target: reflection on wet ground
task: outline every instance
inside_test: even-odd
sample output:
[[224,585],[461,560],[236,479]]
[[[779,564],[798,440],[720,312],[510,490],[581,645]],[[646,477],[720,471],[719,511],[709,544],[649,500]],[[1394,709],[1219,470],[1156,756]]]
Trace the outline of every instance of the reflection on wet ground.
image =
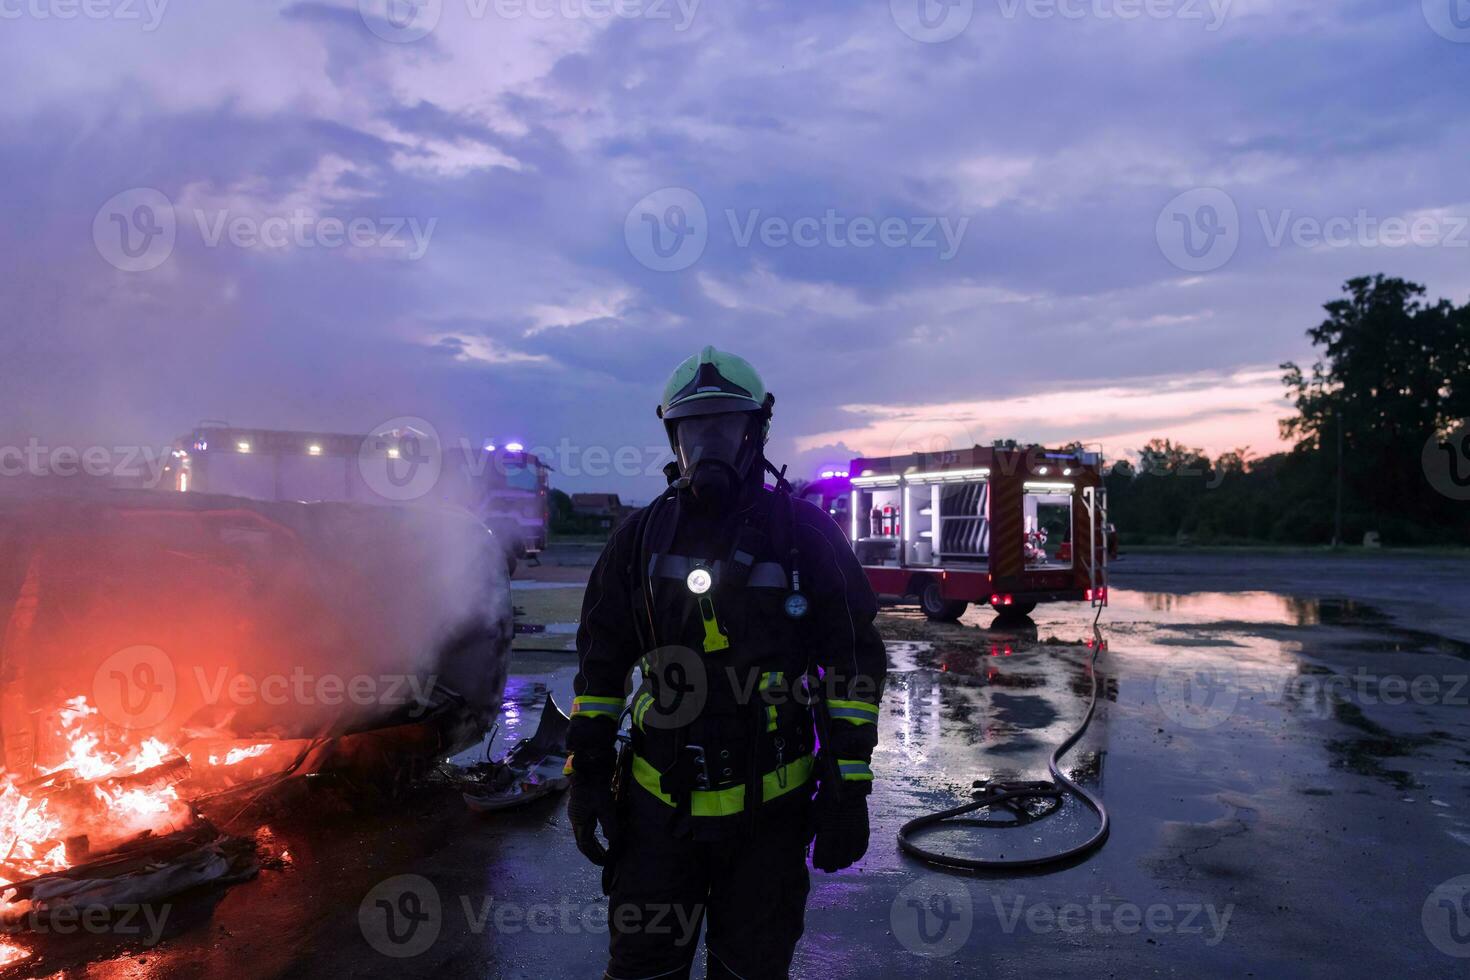
[[[1288,949],[1348,893],[1360,901],[1405,890],[1403,869],[1413,868],[1414,886],[1391,901],[1396,913],[1358,927],[1389,945],[1420,934],[1416,912],[1434,885],[1456,867],[1470,867],[1470,765],[1464,758],[1470,723],[1465,642],[1408,626],[1362,599],[1241,592],[1132,591],[1115,587],[1101,623],[1107,645],[1098,662],[1102,706],[1088,734],[1065,761],[1070,776],[1100,789],[1117,821],[1114,838],[1090,864],[1117,893],[1159,895],[1177,891],[1235,902],[1264,917],[1237,950],[1247,962],[1292,961]],[[974,779],[1044,778],[1046,754],[1076,725],[1085,707],[1090,616],[1080,607],[1041,607],[1032,622],[1006,623],[973,607],[958,624],[934,624],[899,606],[880,616],[893,664],[878,770],[899,780],[875,806],[875,840],[921,810],[936,810],[966,800]],[[960,829],[934,838],[946,851],[973,856],[1059,850],[1095,827],[1093,815],[1070,800],[1063,813],[1014,835]],[[901,875],[927,873],[913,863],[881,851],[868,864]],[[1336,867],[1335,882],[1307,869]],[[1400,861],[1399,873],[1379,869],[1382,860]],[[1289,900],[1272,883],[1290,878]],[[1400,833],[1382,840],[1386,820]]]
[[[1429,944],[1420,917],[1436,884],[1470,870],[1470,718],[1465,643],[1428,624],[1453,621],[1454,609],[1403,605],[1418,598],[1411,569],[1395,572],[1395,606],[1353,592],[1313,597],[1323,581],[1347,581],[1349,572],[1303,561],[1299,579],[1273,591],[1191,591],[1206,574],[1227,579],[1219,561],[1170,557],[1164,569],[1124,562],[1102,618],[1099,711],[1087,735],[1063,762],[1069,774],[1100,793],[1114,816],[1113,838],[1086,863],[1037,878],[946,879],[898,854],[897,827],[914,816],[968,799],[976,778],[1042,779],[1047,755],[1079,722],[1086,707],[1093,611],[1079,604],[1040,607],[1030,621],[998,622],[988,610],[972,608],[958,624],[932,624],[911,608],[886,608],[878,619],[892,662],[880,723],[869,854],[858,868],[835,875],[814,874],[806,934],[792,975],[801,978],[867,975],[1230,976],[1454,975],[1463,965]],[[560,801],[492,818],[471,815],[455,800],[434,799],[324,815],[308,809],[272,825],[268,851],[281,857],[257,879],[228,892],[203,922],[191,919],[157,949],[138,950],[87,968],[93,977],[192,977],[228,972],[267,976],[577,977],[597,974],[607,936],[589,929],[475,930],[457,910],[460,900],[601,906],[598,874],[573,847]],[[448,909],[434,951],[415,961],[386,958],[363,940],[358,905],[377,882],[404,873],[431,880]],[[1013,904],[1052,911],[1067,903],[1229,910],[1223,935],[1158,930],[1040,929],[1009,916]],[[492,753],[533,732],[545,693],[570,706],[574,654],[518,650]],[[1092,832],[1096,818],[1070,799],[1058,814],[1016,831],[943,831],[928,844],[970,855],[1051,851]],[[936,902],[957,879],[968,907],[966,941],[943,957],[901,939],[899,917],[915,898]],[[580,592],[557,582],[519,590],[515,601],[538,623],[573,623]],[[1438,587],[1454,579],[1438,569],[1427,572]]]

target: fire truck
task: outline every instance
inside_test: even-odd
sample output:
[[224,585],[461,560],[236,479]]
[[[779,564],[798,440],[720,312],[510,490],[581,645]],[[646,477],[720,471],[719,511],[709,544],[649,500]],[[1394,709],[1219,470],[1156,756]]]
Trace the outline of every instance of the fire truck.
[[258,500],[346,501],[376,504],[433,503],[467,510],[500,539],[516,558],[535,557],[545,548],[548,519],[547,464],[519,444],[443,447],[432,436],[405,428],[368,435],[242,428],[207,420],[176,441],[165,471],[166,486],[174,491],[222,494]]
[[1116,556],[1116,538],[1108,521],[1100,455],[1088,451],[974,446],[968,449],[853,460],[847,470],[826,471],[801,494],[821,506],[843,526],[876,594],[904,599],[916,598],[927,618],[944,621],[956,620],[970,604],[989,604],[1002,614],[1026,615],[1042,602],[1079,601],[1105,606],[1108,592],[1107,571],[1109,555]]

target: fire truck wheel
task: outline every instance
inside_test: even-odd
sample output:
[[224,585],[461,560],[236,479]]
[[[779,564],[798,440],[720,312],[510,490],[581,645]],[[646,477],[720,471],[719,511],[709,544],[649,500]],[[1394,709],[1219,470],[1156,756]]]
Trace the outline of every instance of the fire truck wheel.
[[1000,617],[1013,619],[1029,616],[1035,609],[1038,604],[1034,601],[1018,601],[1008,606],[993,607]]
[[965,601],[947,599],[942,596],[939,583],[931,579],[923,587],[920,593],[920,605],[927,618],[937,621],[956,621],[964,612],[969,604]]

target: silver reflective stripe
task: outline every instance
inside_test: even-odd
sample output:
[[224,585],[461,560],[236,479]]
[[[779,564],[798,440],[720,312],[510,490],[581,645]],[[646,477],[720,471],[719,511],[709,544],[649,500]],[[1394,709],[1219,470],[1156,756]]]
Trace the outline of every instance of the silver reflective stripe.
[[[650,557],[650,572],[655,576],[683,581],[696,564],[696,560],[686,556],[663,554],[656,554]],[[785,569],[777,562],[763,562],[752,565],[747,587],[784,589],[788,587]],[[716,582],[720,580],[726,561],[702,562],[709,566]]]

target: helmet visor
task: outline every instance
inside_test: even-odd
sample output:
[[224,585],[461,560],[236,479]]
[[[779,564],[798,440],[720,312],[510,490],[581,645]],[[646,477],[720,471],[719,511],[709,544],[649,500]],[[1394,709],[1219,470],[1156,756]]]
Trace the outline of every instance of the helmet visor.
[[727,464],[739,473],[743,473],[753,455],[755,439],[752,413],[742,412],[697,416],[678,420],[674,429],[681,470],[687,474],[700,462],[719,462]]

